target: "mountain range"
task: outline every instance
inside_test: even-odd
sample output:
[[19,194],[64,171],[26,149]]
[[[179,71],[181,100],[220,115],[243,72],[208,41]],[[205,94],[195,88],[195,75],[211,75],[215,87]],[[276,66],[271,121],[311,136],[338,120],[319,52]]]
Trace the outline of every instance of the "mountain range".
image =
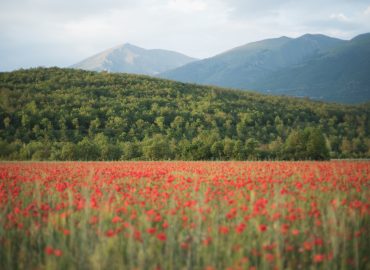
[[89,70],[145,74],[178,81],[248,90],[277,95],[295,96],[327,101],[345,103],[362,103],[370,100],[370,33],[366,33],[349,40],[343,40],[319,34],[306,34],[297,38],[282,37],[253,42],[227,51],[210,58],[199,60],[178,53],[161,50],[147,50],[128,44],[114,48],[89,58],[71,67]]
[[155,75],[160,73],[186,64],[195,60],[197,60],[183,54],[167,50],[155,49],[147,50],[128,43],[127,43],[99,53],[71,66],[72,68],[96,71],[121,72],[128,73],[150,75]]
[[320,35],[313,35],[307,34],[294,39],[286,37],[275,38],[247,44],[207,59],[197,61],[161,74],[161,77],[186,82],[254,90],[261,92],[282,95],[308,97],[313,99],[346,103],[358,103],[370,100],[370,34],[364,34],[347,41]]

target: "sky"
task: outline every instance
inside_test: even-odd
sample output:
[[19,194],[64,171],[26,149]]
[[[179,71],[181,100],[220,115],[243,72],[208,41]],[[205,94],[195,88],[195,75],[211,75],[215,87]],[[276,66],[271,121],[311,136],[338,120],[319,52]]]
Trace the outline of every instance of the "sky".
[[359,34],[370,32],[370,0],[226,0],[0,0],[0,71],[7,71],[23,68],[42,66],[55,66],[64,67],[69,66],[99,52],[124,43],[130,43],[148,49],[166,49],[176,51],[197,58],[207,58],[237,46],[267,38],[284,36],[297,37],[306,33],[319,33],[348,40]]

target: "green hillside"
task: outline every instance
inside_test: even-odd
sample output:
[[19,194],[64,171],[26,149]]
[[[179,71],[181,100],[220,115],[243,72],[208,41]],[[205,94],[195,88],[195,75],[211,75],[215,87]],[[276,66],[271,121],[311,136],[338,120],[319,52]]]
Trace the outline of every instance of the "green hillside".
[[330,157],[370,157],[370,104],[358,106],[349,106],[316,102],[305,99],[269,96],[251,92],[239,91],[181,83],[136,75],[101,73],[69,69],[49,68],[39,68],[0,74],[0,159],[29,160],[119,160],[138,159],[149,160],[168,159],[201,160],[215,159],[219,160],[270,159],[325,159]]

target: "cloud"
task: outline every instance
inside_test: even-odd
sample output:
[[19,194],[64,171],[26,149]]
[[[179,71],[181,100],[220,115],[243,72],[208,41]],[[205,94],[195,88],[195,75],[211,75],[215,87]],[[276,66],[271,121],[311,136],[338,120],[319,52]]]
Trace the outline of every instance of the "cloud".
[[124,0],[13,0],[0,2],[0,70],[10,70],[22,67],[55,65],[68,66],[98,52],[123,43],[129,42],[145,48],[159,48],[175,50],[199,58],[211,56],[233,47],[257,40],[285,35],[294,37],[307,33],[321,33],[348,39],[356,35],[370,30],[370,8],[368,0],[318,0],[304,1],[282,0]]
[[257,1],[251,0],[228,0],[230,1],[225,1],[229,6],[233,12],[230,14],[233,16],[244,17],[244,18],[260,16],[275,14],[282,8],[289,6],[294,0],[273,0],[275,1],[267,0],[261,0]]
[[342,13],[334,13],[330,15],[330,19],[332,19],[345,22],[349,22],[350,20],[347,16]]
[[172,9],[188,13],[189,12],[199,11],[203,11],[206,10],[207,6],[207,3],[203,1],[197,0],[172,0],[168,2],[168,7]]
[[47,16],[52,14],[56,20],[61,19],[76,19],[87,16],[91,16],[98,14],[105,13],[115,9],[130,8],[140,4],[141,0],[123,0],[125,1],[117,0],[77,0],[79,1],[65,0],[13,0],[11,1],[1,1],[0,3],[1,13],[11,13],[15,15],[17,12],[28,13],[33,15],[40,14]]
[[370,16],[370,6],[368,6],[364,11],[364,15],[368,16],[369,14]]

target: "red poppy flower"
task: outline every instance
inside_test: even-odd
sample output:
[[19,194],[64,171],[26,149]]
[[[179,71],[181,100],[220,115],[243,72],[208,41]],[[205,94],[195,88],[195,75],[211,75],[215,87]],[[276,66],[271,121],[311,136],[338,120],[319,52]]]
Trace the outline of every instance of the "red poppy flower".
[[165,233],[163,232],[159,233],[158,233],[156,237],[158,238],[156,239],[159,239],[161,241],[166,241],[167,238]]

